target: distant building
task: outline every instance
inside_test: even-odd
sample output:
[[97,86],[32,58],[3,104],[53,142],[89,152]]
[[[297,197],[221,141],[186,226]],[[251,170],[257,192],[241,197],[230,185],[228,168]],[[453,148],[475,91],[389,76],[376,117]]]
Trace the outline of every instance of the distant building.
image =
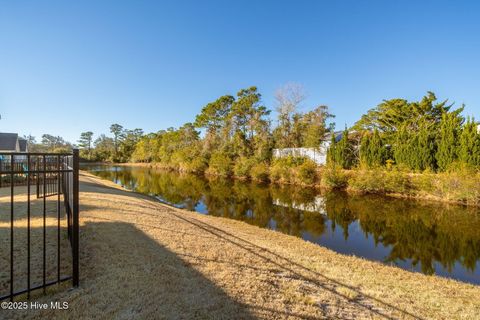
[[28,152],[28,145],[27,140],[20,137],[19,137],[17,133],[0,133],[0,152],[20,152],[24,153]]
[[319,165],[325,165],[327,161],[327,152],[331,144],[332,134],[336,135],[335,136],[335,141],[338,142],[342,139],[343,131],[338,131],[333,133],[329,133],[324,137],[324,141],[320,144],[318,148],[291,148],[273,149],[273,157],[278,158],[289,156],[301,157],[305,157],[309,158],[313,161]]

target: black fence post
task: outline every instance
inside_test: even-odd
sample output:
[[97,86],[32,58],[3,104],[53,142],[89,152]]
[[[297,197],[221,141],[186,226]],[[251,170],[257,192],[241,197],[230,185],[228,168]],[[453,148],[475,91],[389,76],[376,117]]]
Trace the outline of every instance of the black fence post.
[[11,186],[10,193],[10,301],[13,301],[14,293],[14,178],[13,180],[14,174],[14,166],[13,166],[15,158],[14,154],[12,154],[11,157],[10,169],[11,173],[10,178],[10,188]]
[[72,280],[73,278],[73,286],[78,287],[79,285],[79,150],[74,148],[73,153],[73,167],[72,165],[73,173],[73,188],[72,192],[73,200],[72,216],[73,220],[72,240],[73,271]]

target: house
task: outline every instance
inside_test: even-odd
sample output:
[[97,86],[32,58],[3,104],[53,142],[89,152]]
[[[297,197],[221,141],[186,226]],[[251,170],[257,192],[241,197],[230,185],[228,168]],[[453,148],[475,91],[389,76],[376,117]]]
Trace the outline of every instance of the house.
[[319,165],[325,165],[327,161],[327,152],[331,144],[332,134],[335,135],[335,141],[338,142],[342,139],[343,131],[336,131],[338,132],[329,133],[325,136],[323,141],[318,148],[291,148],[273,149],[273,157],[277,158],[289,156],[301,157],[305,157],[309,158]]
[[20,137],[19,137],[17,133],[0,133],[0,152],[6,153],[7,152],[19,152],[24,153],[28,152],[28,145],[27,140]]

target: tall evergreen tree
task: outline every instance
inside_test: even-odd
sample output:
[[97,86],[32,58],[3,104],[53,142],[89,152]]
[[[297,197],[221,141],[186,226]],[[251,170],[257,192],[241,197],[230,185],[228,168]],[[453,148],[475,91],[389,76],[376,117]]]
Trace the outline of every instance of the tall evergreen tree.
[[382,138],[378,130],[376,129],[375,129],[370,141],[369,146],[369,153],[368,151],[369,160],[368,162],[371,167],[375,167],[382,166],[385,164],[386,158],[386,149]]
[[464,126],[460,135],[459,150],[458,155],[461,162],[466,164],[470,166],[480,168],[480,135],[477,130],[477,125],[473,119],[468,119]]
[[412,154],[415,159],[415,169],[421,171],[428,169],[432,170],[436,170],[436,164],[435,155],[437,147],[436,145],[434,131],[430,128],[425,125],[423,125],[417,135],[416,141],[416,145]]
[[349,138],[349,133],[346,127],[343,133],[342,132],[342,137],[336,146],[335,154],[336,163],[340,165],[341,168],[345,169],[349,169],[353,166],[354,162],[353,147]]
[[436,154],[436,158],[439,170],[444,171],[457,159],[458,155],[457,148],[458,150],[458,140],[463,118],[457,114],[453,112],[449,113],[442,113],[442,119],[440,123],[440,129],[438,143],[438,150]]
[[366,167],[371,167],[370,156],[370,140],[369,133],[365,132],[362,137],[360,143],[360,162],[361,166]]
[[337,153],[337,146],[335,133],[332,129],[332,134],[329,147],[327,151],[327,165],[332,166],[334,166],[333,167],[337,165],[337,157],[336,159]]
[[409,142],[411,137],[405,125],[401,126],[396,134],[395,139],[393,143],[393,156],[396,164],[404,167],[411,168],[411,160],[410,162],[412,150],[411,151]]

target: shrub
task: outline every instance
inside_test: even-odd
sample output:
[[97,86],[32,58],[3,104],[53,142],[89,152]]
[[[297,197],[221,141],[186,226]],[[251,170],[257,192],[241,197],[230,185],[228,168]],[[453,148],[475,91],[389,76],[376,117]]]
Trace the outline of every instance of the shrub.
[[211,156],[209,163],[209,166],[206,172],[207,174],[211,175],[226,176],[230,176],[232,173],[232,169],[233,165],[232,161],[229,156],[229,155],[223,152],[219,151],[220,152],[214,152]]
[[384,188],[385,192],[390,193],[397,193],[408,194],[413,192],[411,181],[408,173],[404,173],[400,171],[396,170],[393,170],[385,172],[384,177],[385,181],[384,184]]
[[452,165],[447,172],[434,174],[434,173],[425,172],[421,174],[414,174],[411,179],[412,189],[418,195],[424,197],[433,197],[448,201],[463,202],[461,203],[476,205],[480,204],[480,174],[473,169],[463,165]]
[[189,162],[185,165],[185,170],[188,172],[196,173],[199,174],[204,173],[207,167],[207,163],[204,158],[200,157],[197,157]]
[[389,193],[393,193],[406,194],[411,193],[412,189],[408,174],[397,170],[386,171],[384,170],[361,170],[353,173],[348,182],[350,190],[363,193],[376,193],[380,194]]
[[348,180],[348,188],[354,191],[364,193],[385,193],[385,172],[380,170],[359,170],[353,174]]
[[282,165],[278,163],[274,163],[271,167],[270,172],[270,180],[273,182],[280,182],[278,183],[285,182],[289,182],[290,180],[290,176],[289,171],[290,173],[290,168],[282,166]]
[[235,177],[244,178],[249,178],[250,176],[250,171],[254,164],[254,159],[249,158],[245,157],[241,157],[236,160],[233,170],[233,173]]
[[311,185],[315,183],[317,179],[317,165],[312,161],[308,159],[302,164],[297,167],[296,168],[296,174],[300,183],[303,184]]
[[268,181],[269,177],[269,169],[268,165],[262,162],[257,164],[253,165],[250,172],[250,176],[251,176],[253,180],[264,182]]
[[276,158],[271,167],[270,174],[270,178],[273,182],[286,183],[299,183],[297,176],[296,170],[300,166],[308,159],[301,157],[286,156],[288,157]]
[[348,177],[342,170],[331,167],[322,170],[321,175],[321,185],[323,188],[330,189],[342,189],[346,188],[348,180]]
[[417,193],[429,195],[434,195],[435,191],[434,180],[434,176],[436,176],[436,174],[430,173],[423,173],[421,174],[412,174],[411,179],[411,181],[412,189],[417,191]]
[[458,201],[463,203],[476,205],[480,204],[480,174],[471,172],[470,170],[460,170],[456,171],[443,173],[433,176],[432,188],[435,196],[451,201]]

